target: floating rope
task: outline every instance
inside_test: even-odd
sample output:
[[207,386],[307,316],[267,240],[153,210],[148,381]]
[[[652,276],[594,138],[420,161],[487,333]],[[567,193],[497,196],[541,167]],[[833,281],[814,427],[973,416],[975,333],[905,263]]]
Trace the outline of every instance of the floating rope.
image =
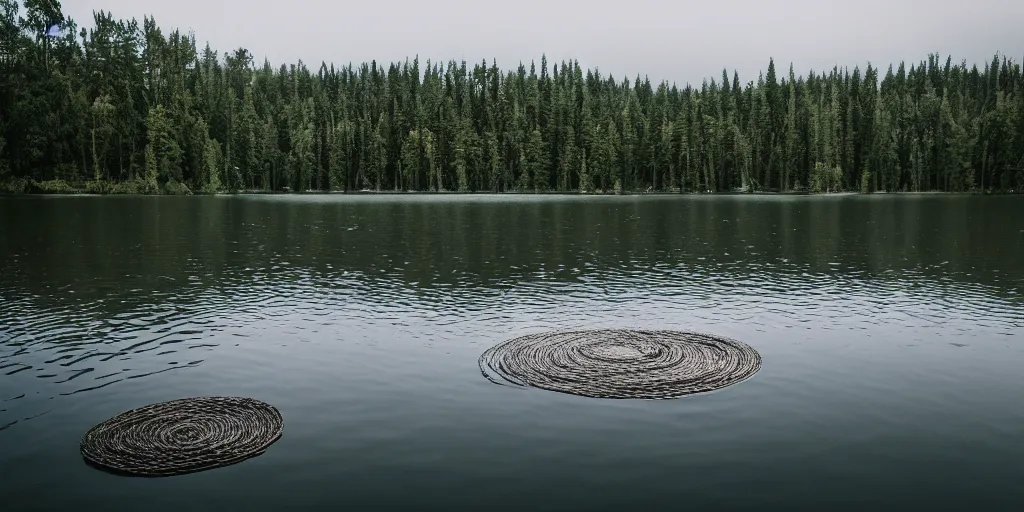
[[81,440],[81,454],[90,463],[102,469],[125,474],[145,476],[166,476],[183,474],[233,464],[262,453],[282,435],[283,419],[277,409],[265,403],[249,398],[220,397],[203,397],[176,400],[146,406],[122,413],[90,429]]
[[762,357],[753,348],[739,341],[697,333],[673,331],[591,330],[534,334],[508,340],[485,351],[478,360],[482,374],[494,383],[538,388],[588,397],[613,398],[668,399],[715,390],[743,381],[759,371]]

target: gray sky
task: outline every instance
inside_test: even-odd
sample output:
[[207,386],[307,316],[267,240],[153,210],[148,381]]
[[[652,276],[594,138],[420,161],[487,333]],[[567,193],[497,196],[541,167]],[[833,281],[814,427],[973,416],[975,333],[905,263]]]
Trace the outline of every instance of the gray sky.
[[792,61],[798,74],[840,66],[865,65],[868,61],[883,68],[893,61],[919,62],[932,52],[981,65],[998,51],[1020,62],[1024,54],[1024,0],[700,0],[519,0],[492,2],[478,0],[62,0],[64,11],[82,26],[92,26],[92,11],[102,9],[124,18],[154,15],[160,27],[194,31],[200,47],[207,41],[220,53],[246,46],[261,64],[265,56],[276,66],[301,59],[314,69],[321,62],[399,61],[415,55],[437,61],[496,59],[500,68],[510,69],[546,53],[550,64],[574,57],[585,67],[598,66],[603,75],[641,76],[697,85],[705,78],[719,78],[723,67],[739,70],[741,81],[756,80],[758,72],[765,69],[772,56],[781,75]]

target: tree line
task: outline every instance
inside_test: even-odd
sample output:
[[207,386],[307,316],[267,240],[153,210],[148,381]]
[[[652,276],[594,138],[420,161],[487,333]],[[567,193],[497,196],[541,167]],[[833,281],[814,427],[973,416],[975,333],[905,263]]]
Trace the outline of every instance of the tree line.
[[[109,12],[95,12],[89,29],[62,15],[59,1],[47,0],[0,0],[0,183],[9,191],[72,191],[160,193],[254,190],[505,191],[671,191],[678,192],[765,191],[1019,191],[1024,188],[1024,76],[1019,63],[998,54],[980,67],[931,54],[919,64],[807,73],[780,72],[772,59],[755,81],[742,82],[735,71],[696,86],[614,78],[570,61],[521,64],[514,70],[501,70],[496,62],[420,62],[418,58],[384,65],[374,62],[348,66],[256,63],[244,47],[221,55],[207,45],[200,50],[193,35],[161,29],[153,19],[115,19]],[[56,38],[45,33],[53,22],[62,28]]]

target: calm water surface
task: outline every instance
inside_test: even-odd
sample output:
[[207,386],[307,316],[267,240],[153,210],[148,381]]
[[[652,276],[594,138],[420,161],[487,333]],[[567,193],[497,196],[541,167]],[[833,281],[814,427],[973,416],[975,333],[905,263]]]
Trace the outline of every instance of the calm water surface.
[[[357,510],[695,510],[776,507],[783,509],[1024,509],[1024,197],[648,197],[644,198],[275,196],[171,198],[63,197],[0,198],[0,509],[9,510],[281,510],[316,506]],[[670,401],[609,401],[492,385],[480,375],[476,359],[484,349],[512,336],[565,327],[634,327],[699,330],[743,340],[761,351],[764,368],[749,381],[711,394]],[[82,462],[77,445],[87,428],[125,410],[157,401],[201,395],[248,395],[275,404],[285,416],[285,436],[262,456],[231,467],[165,479],[123,478],[91,469]]]

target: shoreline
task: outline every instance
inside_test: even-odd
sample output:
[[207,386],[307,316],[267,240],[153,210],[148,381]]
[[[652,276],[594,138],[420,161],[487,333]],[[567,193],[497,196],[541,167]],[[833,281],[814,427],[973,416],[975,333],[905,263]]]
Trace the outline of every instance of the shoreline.
[[348,190],[307,190],[303,191],[251,189],[210,191],[206,190],[194,191],[186,185],[173,181],[161,186],[155,183],[144,184],[129,182],[78,182],[73,184],[60,180],[42,182],[25,180],[20,182],[16,181],[0,182],[0,197],[21,196],[224,196],[247,195],[319,195],[360,196],[465,196],[470,195],[521,196],[579,196],[600,197],[633,196],[821,196],[829,197],[859,195],[1024,195],[1024,189],[952,191],[937,190],[921,191],[883,191],[866,192],[856,191],[814,192],[806,189],[782,191],[774,190],[751,191],[738,189],[711,192],[683,191],[677,189],[617,191],[611,190],[584,191],[572,190],[565,191],[511,190],[506,191],[404,190],[376,190],[370,189]]
[[54,191],[20,192],[0,191],[0,197],[64,196],[68,197],[83,196],[155,197],[224,196],[381,196],[554,196],[577,197],[633,197],[646,196],[669,197],[673,196],[700,197],[708,196],[725,197],[799,197],[880,196],[1007,196],[1024,195],[1024,191],[964,191],[960,192],[940,191],[900,191],[896,192],[882,191],[865,193],[849,191],[820,193],[801,191],[775,192],[740,192],[734,191],[712,192],[680,192],[676,191],[626,192],[531,191],[507,191],[503,192],[477,191],[460,192],[456,191],[269,191],[257,190],[222,191],[213,193],[201,192],[182,194],[154,193],[108,193],[75,190],[71,191]]

